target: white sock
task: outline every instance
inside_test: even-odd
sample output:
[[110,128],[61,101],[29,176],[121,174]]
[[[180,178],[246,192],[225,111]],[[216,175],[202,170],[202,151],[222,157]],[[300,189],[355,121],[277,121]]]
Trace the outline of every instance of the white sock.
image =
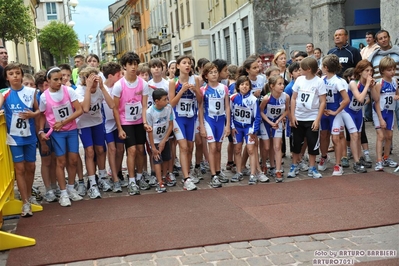
[[92,185],[97,185],[95,175],[90,175],[92,176],[88,176],[90,187],[94,186]]
[[136,181],[134,177],[133,178],[129,177],[129,184],[134,183],[135,185]]
[[62,190],[61,191],[61,196],[68,196],[68,194],[66,190],[66,189]]
[[100,179],[101,178],[103,178],[107,176],[107,174],[105,169],[101,170],[98,171]]
[[142,173],[137,173],[136,176],[137,174],[136,178],[137,180],[141,180],[142,176]]
[[67,190],[71,191],[74,190],[74,185],[71,185],[67,184]]

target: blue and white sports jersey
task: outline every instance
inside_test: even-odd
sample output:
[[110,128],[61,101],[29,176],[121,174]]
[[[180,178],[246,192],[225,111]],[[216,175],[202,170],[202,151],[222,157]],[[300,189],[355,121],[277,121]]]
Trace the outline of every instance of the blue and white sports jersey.
[[268,101],[264,110],[264,112],[270,120],[275,121],[284,113],[286,108],[286,103],[287,95],[284,91],[280,96],[280,97],[276,99],[270,93]]
[[327,79],[327,77],[324,77],[323,80],[326,86],[326,90],[327,92],[326,97],[326,101],[327,105],[326,109],[334,111],[336,111],[339,107],[342,100],[342,96],[341,96],[340,92],[346,89],[341,79],[336,75],[334,75],[331,79]]
[[[394,97],[396,95],[397,87],[397,80],[393,77],[391,82],[388,82],[383,79],[382,79],[378,82],[381,83],[380,100],[380,105],[381,111],[387,110],[391,110],[391,111],[395,110],[396,104]],[[375,107],[373,106],[373,107],[375,111]],[[372,104],[375,105],[375,101],[374,104]]]
[[232,128],[249,128],[249,134],[255,134],[259,130],[261,119],[260,110],[257,98],[250,92],[246,93],[248,94],[243,95],[240,93],[233,95],[230,102],[231,106],[231,122]]
[[203,93],[204,105],[203,104],[204,110],[204,115],[205,117],[209,117],[213,119],[217,119],[219,117],[225,117],[225,98],[227,94],[228,96],[228,90],[226,86],[220,83],[219,83],[217,87],[213,88],[208,85],[205,86],[200,89]]
[[[188,90],[183,93],[177,105],[173,108],[175,113],[175,117],[177,118],[181,117],[186,118],[191,118],[197,115],[197,110],[196,97],[195,93],[191,90]],[[182,88],[182,84],[178,81],[178,78],[175,78],[176,82],[176,95],[179,93]],[[189,78],[189,79],[188,83],[191,84],[195,85],[195,78],[192,74]]]
[[23,119],[19,117],[19,114],[25,110],[29,109],[29,110],[33,111],[33,107],[35,98],[36,89],[28,87],[23,87],[19,90],[14,90],[10,88],[6,90],[2,93],[4,97],[4,103],[3,105],[5,112],[7,128],[7,144],[13,146],[19,146],[36,143],[37,141],[35,129],[35,124],[34,119]]

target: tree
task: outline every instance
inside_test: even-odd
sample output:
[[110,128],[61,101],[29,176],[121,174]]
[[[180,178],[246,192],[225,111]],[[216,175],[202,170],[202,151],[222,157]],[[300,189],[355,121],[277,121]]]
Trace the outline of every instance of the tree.
[[58,21],[53,21],[43,28],[40,32],[38,36],[38,40],[41,47],[48,50],[52,54],[56,57],[57,61],[64,62],[64,58],[69,55],[75,55],[79,48],[78,41],[78,37],[76,33],[72,28],[65,24]]
[[[26,41],[30,42],[35,38],[36,34],[35,28],[29,7],[24,5],[23,0],[0,0],[0,36],[3,40],[8,41],[14,41],[16,47],[20,43],[22,43]],[[19,61],[18,54],[18,49],[16,49],[17,53],[16,56],[16,60]]]

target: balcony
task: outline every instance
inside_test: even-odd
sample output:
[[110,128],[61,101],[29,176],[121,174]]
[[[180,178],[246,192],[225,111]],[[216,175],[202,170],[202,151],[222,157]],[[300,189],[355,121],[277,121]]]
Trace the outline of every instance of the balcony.
[[135,13],[131,13],[130,18],[130,22],[132,30],[133,29],[139,30],[141,27],[141,20],[140,13],[138,12],[133,12]]
[[148,43],[156,45],[160,45],[162,41],[161,40],[159,37],[160,32],[158,28],[154,27],[149,27],[147,30],[147,39]]

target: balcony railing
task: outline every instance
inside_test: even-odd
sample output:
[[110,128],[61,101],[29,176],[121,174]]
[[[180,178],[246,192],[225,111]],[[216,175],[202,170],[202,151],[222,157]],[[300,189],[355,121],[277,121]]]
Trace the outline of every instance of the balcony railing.
[[151,44],[159,45],[161,42],[160,37],[159,39],[160,29],[156,27],[149,27],[147,30],[147,41]]

